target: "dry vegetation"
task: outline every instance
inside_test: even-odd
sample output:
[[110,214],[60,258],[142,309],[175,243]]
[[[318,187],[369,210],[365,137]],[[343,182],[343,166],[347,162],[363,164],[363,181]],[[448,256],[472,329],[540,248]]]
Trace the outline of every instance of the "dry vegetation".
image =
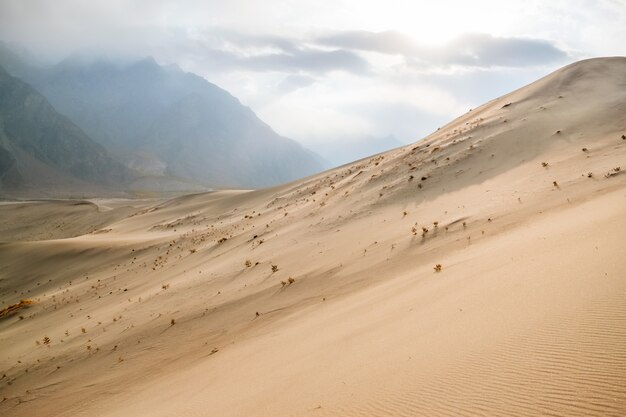
[[21,300],[17,303],[10,305],[7,307],[0,310],[0,318],[8,317],[13,315],[17,313],[19,311],[26,308],[30,307],[33,303],[33,301],[28,299],[23,299],[25,300]]

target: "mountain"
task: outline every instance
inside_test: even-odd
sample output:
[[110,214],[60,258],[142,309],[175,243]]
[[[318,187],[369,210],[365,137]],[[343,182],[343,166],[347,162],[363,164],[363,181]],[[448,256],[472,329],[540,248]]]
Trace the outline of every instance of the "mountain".
[[29,81],[41,91],[61,113],[69,117],[91,137],[129,165],[151,175],[171,175],[211,186],[234,187],[261,187],[285,182],[321,171],[326,166],[321,158],[292,140],[280,136],[229,93],[199,76],[185,72],[176,66],[159,66],[152,57],[129,64],[118,64],[105,61],[87,61],[72,57],[52,67],[29,73]]
[[0,66],[0,192],[5,195],[10,194],[31,194],[41,192],[41,196],[59,193],[71,193],[83,190],[97,191],[91,186],[95,184],[105,188],[117,188],[131,179],[130,171],[112,158],[102,146],[94,142],[78,127],[66,117],[59,114],[47,100],[28,84],[10,75]]
[[[126,203],[105,203],[109,211],[92,209],[64,210],[62,204],[0,205],[0,299],[0,368],[3,374],[0,414],[15,416],[356,416],[626,416],[626,266],[624,244],[626,233],[626,57],[581,61],[463,115],[418,142],[272,189],[225,191],[184,196],[168,201],[137,201],[131,214]],[[26,226],[16,231],[15,218]]]
[[26,51],[20,49],[14,46],[10,47],[2,41],[0,41],[0,64],[7,73],[24,78],[31,72],[33,68],[38,66],[35,60],[32,56],[28,55]]
[[341,165],[396,148],[406,144],[401,142],[393,135],[389,135],[384,137],[368,136],[359,139],[347,140],[340,140],[329,142],[318,143],[309,145],[315,152],[330,162],[335,166]]

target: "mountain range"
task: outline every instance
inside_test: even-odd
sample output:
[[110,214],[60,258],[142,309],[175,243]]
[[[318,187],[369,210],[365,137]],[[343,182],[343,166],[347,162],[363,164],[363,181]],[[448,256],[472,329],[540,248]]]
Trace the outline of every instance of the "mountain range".
[[[4,46],[0,54],[0,65],[5,63],[14,80],[30,84],[32,91],[41,93],[50,107],[76,126],[84,138],[101,145],[100,152],[124,165],[124,169],[117,172],[133,173],[124,177],[133,180],[128,184],[119,181],[118,188],[157,187],[156,183],[177,181],[177,187],[216,187],[255,188],[275,185],[313,174],[330,166],[323,158],[292,140],[281,136],[229,93],[199,76],[185,72],[175,65],[160,66],[152,57],[129,63],[119,63],[103,60],[89,60],[73,57],[52,66],[30,65]],[[83,153],[85,165],[96,156]],[[12,158],[4,151],[1,161],[8,161]],[[46,164],[47,155],[41,155],[38,161]],[[98,168],[81,180],[99,173]],[[51,135],[62,136],[58,131]]]
[[130,170],[112,158],[102,146],[96,143],[68,118],[58,113],[48,101],[28,84],[10,75],[0,66],[0,193],[26,194],[30,191],[46,189],[48,193],[63,192],[71,190],[84,192],[94,185],[101,186],[100,191],[110,188],[119,188],[129,183],[133,176]]

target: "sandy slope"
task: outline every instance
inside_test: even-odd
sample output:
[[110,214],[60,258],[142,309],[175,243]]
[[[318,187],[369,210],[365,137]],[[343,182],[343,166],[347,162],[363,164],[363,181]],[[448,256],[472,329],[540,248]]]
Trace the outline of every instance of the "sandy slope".
[[157,199],[109,199],[75,200],[54,200],[7,202],[0,202],[0,241],[31,241],[68,238],[94,232],[102,233],[107,231],[106,225],[122,219],[142,208],[153,205],[160,201]]
[[529,86],[475,109],[418,143],[280,187],[252,192],[220,192],[188,196],[133,211],[102,230],[69,239],[22,241],[5,235],[0,246],[0,295],[4,307],[27,297],[36,304],[0,321],[1,414],[73,416],[221,416],[624,415],[626,407],[626,174],[626,58],[588,60],[565,68]]

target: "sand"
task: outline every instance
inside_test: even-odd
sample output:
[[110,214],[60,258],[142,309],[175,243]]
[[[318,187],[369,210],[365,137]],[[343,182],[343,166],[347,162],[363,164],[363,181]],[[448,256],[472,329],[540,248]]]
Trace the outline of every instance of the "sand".
[[[28,298],[34,302],[0,322],[0,414],[15,416],[230,416],[625,415],[626,403],[626,139],[626,57],[581,61],[469,112],[419,142],[283,186],[257,191],[224,191],[186,196],[163,202],[147,201],[109,206],[98,200],[78,209],[69,202],[40,202],[28,207],[27,216],[0,206],[0,309]],[[24,224],[24,219],[48,218],[49,212],[71,224],[59,235],[54,221]]]

